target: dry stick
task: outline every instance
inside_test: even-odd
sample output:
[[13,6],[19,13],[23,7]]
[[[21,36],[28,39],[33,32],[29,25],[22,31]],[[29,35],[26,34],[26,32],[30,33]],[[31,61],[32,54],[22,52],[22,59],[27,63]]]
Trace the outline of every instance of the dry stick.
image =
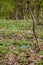
[[30,12],[33,23],[33,32],[37,45],[38,43],[38,42],[35,32],[35,19],[33,13],[31,9],[31,7],[29,8],[30,10]]

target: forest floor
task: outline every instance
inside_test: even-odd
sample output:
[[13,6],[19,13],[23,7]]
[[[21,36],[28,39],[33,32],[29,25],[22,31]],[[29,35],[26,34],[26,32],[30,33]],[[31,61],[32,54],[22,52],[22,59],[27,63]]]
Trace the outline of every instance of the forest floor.
[[43,65],[43,26],[41,25],[37,25],[36,23],[35,27],[36,25],[36,29],[35,29],[38,41],[38,44],[39,45],[35,46],[36,41],[35,41],[32,29],[32,22],[27,20],[28,21],[24,20],[16,20],[18,21],[14,20],[0,20],[0,65]]

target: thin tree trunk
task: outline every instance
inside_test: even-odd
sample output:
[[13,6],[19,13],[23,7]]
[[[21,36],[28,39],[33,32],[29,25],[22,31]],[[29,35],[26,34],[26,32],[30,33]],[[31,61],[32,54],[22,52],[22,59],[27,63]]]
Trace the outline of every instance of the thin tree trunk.
[[31,10],[31,9],[30,7],[30,12],[33,23],[33,33],[37,44],[38,44],[37,35],[36,37],[35,28],[35,19],[33,14]]
[[36,23],[35,17],[32,10],[30,3],[31,4],[29,1],[29,7],[30,13],[33,23],[33,33],[37,44],[38,46],[38,42],[35,30],[35,21]]

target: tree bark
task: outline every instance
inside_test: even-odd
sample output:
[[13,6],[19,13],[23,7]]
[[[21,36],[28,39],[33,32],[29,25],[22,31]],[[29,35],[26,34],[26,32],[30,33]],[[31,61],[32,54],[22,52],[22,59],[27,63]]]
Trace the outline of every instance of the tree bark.
[[32,9],[30,4],[31,4],[29,1],[29,7],[31,18],[33,22],[33,33],[37,44],[38,46],[38,42],[35,30],[35,22],[36,22]]

